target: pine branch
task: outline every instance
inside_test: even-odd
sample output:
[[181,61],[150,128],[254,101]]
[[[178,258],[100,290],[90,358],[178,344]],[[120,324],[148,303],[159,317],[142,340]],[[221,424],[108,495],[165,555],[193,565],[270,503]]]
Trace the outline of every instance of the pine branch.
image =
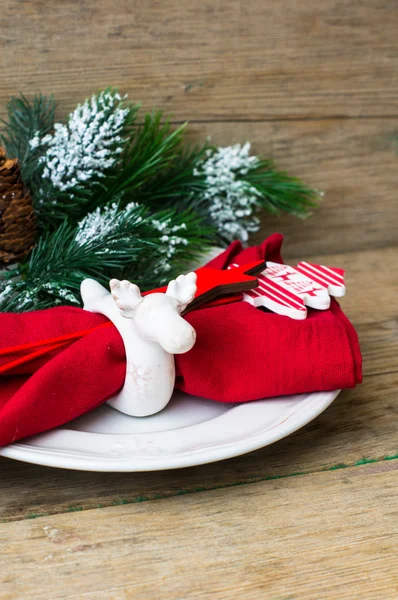
[[41,95],[35,95],[30,103],[21,93],[20,97],[12,97],[7,106],[8,117],[8,121],[1,120],[4,126],[4,130],[0,138],[6,149],[8,156],[12,158],[18,158],[24,182],[29,188],[32,177],[33,179],[37,172],[37,159],[39,154],[36,149],[31,147],[30,141],[35,135],[44,136],[50,132],[54,125],[54,116],[56,104],[52,96],[48,97]]
[[143,209],[139,208],[128,212],[128,218],[118,218],[114,228],[110,228],[97,238],[90,237],[82,238],[80,229],[65,222],[55,231],[42,235],[28,262],[19,268],[23,280],[15,282],[13,290],[10,290],[11,281],[4,282],[6,293],[0,297],[2,311],[14,311],[29,310],[47,307],[59,303],[80,305],[79,295],[80,283],[86,277],[93,277],[106,284],[105,274],[108,269],[119,274],[126,265],[132,262],[135,258],[151,242],[146,240],[148,227],[143,216]]
[[282,211],[306,218],[320,194],[297,179],[277,170],[272,161],[250,155],[250,144],[218,147],[208,145],[189,147],[184,144],[185,124],[175,130],[160,110],[145,115],[143,124],[136,124],[138,107],[120,96],[116,90],[108,88],[80,104],[70,116],[66,125],[54,124],[55,103],[52,98],[36,96],[31,104],[22,96],[11,100],[8,106],[9,118],[2,137],[9,155],[19,157],[24,181],[32,193],[42,235],[28,262],[23,263],[19,269],[2,273],[0,280],[0,310],[29,310],[48,307],[62,303],[80,305],[80,281],[86,277],[94,277],[106,285],[109,278],[123,276],[132,279],[144,289],[157,287],[181,272],[210,245],[230,243],[234,238],[247,242],[250,233],[259,230],[261,210],[276,213]]
[[258,231],[260,224],[259,216],[262,209],[276,214],[283,210],[301,217],[308,216],[320,194],[298,180],[276,170],[273,162],[250,154],[250,143],[225,147],[209,147],[205,152],[205,157],[195,163],[192,175],[198,179],[197,193],[189,195],[177,201],[173,199],[173,206],[178,208],[184,205],[195,211],[216,228],[217,244],[225,244],[237,239],[247,243],[250,232]]
[[138,107],[120,96],[116,89],[108,88],[98,94],[92,96],[70,114],[66,126],[58,123],[54,127],[54,133],[43,137],[35,136],[30,142],[30,146],[45,149],[39,160],[40,182],[34,189],[35,203],[39,219],[43,229],[60,224],[66,217],[71,223],[75,223],[96,206],[95,198],[100,197],[103,191],[107,191],[119,169],[124,148],[133,129]]
[[[98,200],[100,204],[116,195],[123,194],[125,204],[132,200],[140,202],[148,201],[148,205],[155,206],[153,201],[155,193],[156,198],[163,197],[165,192],[164,187],[170,188],[174,185],[170,176],[174,176],[177,183],[177,168],[184,166],[188,173],[192,174],[192,165],[198,151],[189,154],[184,150],[183,141],[186,127],[186,123],[173,131],[168,120],[162,122],[163,114],[160,110],[151,114],[147,113],[142,124],[136,126],[132,133],[125,150],[120,167],[110,185],[104,185],[107,189]],[[179,172],[179,176],[182,181],[187,173]]]
[[129,204],[123,211],[115,204],[97,210],[88,216],[76,227],[65,222],[54,232],[48,232],[42,235],[28,262],[3,275],[0,297],[0,310],[5,311],[21,311],[48,308],[56,304],[80,305],[80,284],[85,277],[93,277],[106,286],[111,277],[130,277],[144,289],[150,289],[164,283],[165,277],[170,278],[182,271],[187,263],[198,256],[210,243],[210,233],[197,217],[187,214],[177,214],[171,211],[151,215],[145,207]]
[[164,114],[160,111],[145,115],[143,124],[134,123],[137,107],[133,107],[134,119],[130,116],[122,131],[124,149],[112,168],[105,170],[100,178],[91,178],[81,185],[70,189],[69,194],[55,189],[47,179],[41,181],[37,204],[39,215],[47,227],[60,222],[66,217],[72,223],[82,218],[86,213],[115,200],[125,205],[132,201],[146,204],[155,210],[173,206],[173,203],[189,194],[198,193],[205,186],[193,173],[195,163],[204,156],[207,146],[184,147],[185,124],[174,130],[168,120],[162,121]]
[[277,170],[272,160],[268,160],[249,155],[250,145],[237,145],[224,148],[218,148],[207,144],[200,147],[181,148],[174,158],[138,189],[129,198],[136,199],[154,209],[171,207],[177,211],[184,210],[192,210],[215,230],[215,244],[224,245],[237,238],[246,242],[250,233],[258,230],[260,223],[258,216],[262,210],[273,213],[285,212],[304,218],[310,215],[320,194],[297,179]]
[[259,198],[258,205],[264,209],[271,213],[278,214],[282,211],[289,213],[301,218],[305,218],[311,215],[311,210],[317,206],[317,201],[320,195],[318,191],[307,186],[299,179],[277,170],[272,160],[260,159],[256,168],[249,171],[242,179],[248,183],[258,191]]
[[162,208],[169,206],[184,210],[190,207],[195,207],[195,204],[201,200],[206,188],[206,182],[204,177],[199,177],[194,174],[196,165],[204,159],[209,146],[206,141],[203,145],[187,146],[182,146],[179,152],[170,162],[168,166],[155,174],[153,178],[145,183],[138,192],[139,196],[139,201],[155,208]]
[[191,269],[193,263],[197,263],[214,244],[214,230],[200,216],[189,210],[177,211],[172,209],[152,213],[150,218],[154,232],[152,240],[157,246],[156,251],[152,251],[138,263],[134,265],[134,271],[129,266],[125,272],[129,279],[133,279],[143,290],[152,289],[165,284],[173,278]]

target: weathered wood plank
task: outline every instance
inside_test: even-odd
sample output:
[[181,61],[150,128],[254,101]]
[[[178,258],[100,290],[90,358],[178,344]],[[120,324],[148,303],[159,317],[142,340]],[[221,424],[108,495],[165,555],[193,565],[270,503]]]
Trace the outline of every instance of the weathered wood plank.
[[0,521],[16,520],[43,514],[49,514],[108,506],[114,504],[133,503],[262,480],[277,478],[294,474],[339,468],[342,464],[351,465],[363,461],[381,459],[398,454],[398,443],[396,426],[397,412],[398,373],[366,378],[362,387],[342,393],[326,412],[308,426],[276,444],[244,456],[213,464],[173,471],[127,474],[73,472],[47,468],[0,458]]
[[224,600],[234,597],[256,600],[260,597],[355,600],[362,597],[383,600],[397,597],[398,575],[396,564],[396,549],[398,541],[396,480],[398,472],[398,460],[387,462],[248,485],[137,505],[111,508],[5,524],[0,527],[0,596],[1,600],[63,598],[109,599],[210,598]]
[[302,257],[306,254],[323,254],[398,245],[398,205],[395,192],[398,188],[397,148],[393,141],[394,134],[398,134],[398,119],[349,120],[333,119],[317,121],[270,123],[213,123],[191,124],[188,139],[198,141],[210,136],[215,144],[222,145],[251,140],[254,151],[275,158],[278,167],[302,178],[310,185],[324,191],[325,195],[319,207],[310,219],[303,221],[291,216],[283,215],[279,217],[264,214],[261,232],[254,236],[254,242],[276,230],[286,234],[285,255]]
[[[0,519],[17,519],[39,513],[51,513],[110,504],[114,502],[130,502],[221,486],[229,486],[235,483],[331,468],[341,463],[351,465],[363,459],[380,459],[398,452],[396,425],[398,378],[398,329],[397,310],[398,280],[390,276],[396,264],[396,249],[383,250],[327,256],[327,264],[341,265],[347,269],[348,295],[342,300],[346,312],[358,328],[364,359],[365,380],[362,386],[342,393],[328,410],[314,422],[292,436],[268,448],[222,463],[163,473],[113,474],[77,473],[24,464],[4,459],[0,460]],[[379,290],[384,290],[382,303]],[[317,256],[305,257],[317,261]]]
[[190,125],[191,137],[196,140],[211,136],[213,144],[223,145],[239,142],[252,141],[254,151],[275,158],[278,167],[302,178],[311,185],[323,191],[325,195],[319,208],[310,219],[303,221],[290,216],[275,217],[264,214],[262,232],[253,238],[257,240],[274,231],[280,231],[286,235],[285,255],[301,258],[309,254],[327,254],[398,245],[398,204],[397,199],[398,179],[398,164],[397,147],[392,140],[394,132],[398,135],[398,119],[352,121],[354,120],[332,120],[311,122],[255,123],[231,123]]
[[261,119],[293,117],[397,115],[398,72],[396,23],[398,16],[396,3],[377,0],[372,2],[329,0],[309,0],[305,2],[272,0],[253,0],[243,3],[239,0],[194,2],[175,0],[167,2],[119,0],[98,0],[94,2],[67,0],[60,3],[10,0],[4,4],[0,16],[0,62],[2,69],[0,92],[0,106],[12,93],[55,92],[65,109],[100,88],[113,83],[144,103],[145,109],[157,105],[171,111],[177,119]]
[[[390,323],[391,327],[395,328],[398,309],[397,297],[398,291],[397,264],[398,260],[398,247],[375,249],[359,252],[329,254],[325,256],[321,254],[304,254],[296,256],[296,260],[306,259],[312,262],[343,267],[346,271],[347,295],[339,301],[343,308],[356,327],[375,324],[374,334],[381,333],[384,328],[377,325],[382,322]],[[286,250],[289,250],[289,238],[285,239]],[[291,258],[290,262],[294,264],[295,260]],[[388,338],[390,342],[394,342],[392,338]]]

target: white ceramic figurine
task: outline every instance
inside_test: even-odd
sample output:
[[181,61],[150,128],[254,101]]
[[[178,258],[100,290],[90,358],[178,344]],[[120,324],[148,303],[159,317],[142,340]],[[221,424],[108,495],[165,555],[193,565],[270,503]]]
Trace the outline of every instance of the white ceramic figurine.
[[132,416],[147,416],[158,412],[166,406],[172,396],[175,380],[175,367],[173,355],[187,352],[193,347],[196,337],[195,330],[180,314],[193,299],[196,291],[196,274],[192,272],[187,275],[181,275],[169,283],[166,293],[154,293],[142,297],[138,287],[128,281],[110,280],[111,294],[95,280],[89,279],[84,280],[81,285],[81,293],[84,304],[84,309],[105,315],[113,322],[121,335],[125,346],[127,367],[124,387],[119,394],[108,401],[110,405],[122,412]]

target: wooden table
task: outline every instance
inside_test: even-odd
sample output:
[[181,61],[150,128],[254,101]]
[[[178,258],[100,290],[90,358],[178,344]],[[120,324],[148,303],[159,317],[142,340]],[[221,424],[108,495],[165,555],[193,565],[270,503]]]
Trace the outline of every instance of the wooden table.
[[328,410],[304,429],[272,446],[236,459],[191,469],[147,474],[101,474],[61,471],[0,459],[0,600],[73,598],[80,599],[226,599],[394,599],[398,597],[397,520],[398,450],[397,416],[398,402],[398,165],[397,146],[398,120],[397,3],[326,0],[245,0],[142,2],[122,0],[44,2],[8,0],[0,15],[1,107],[12,93],[55,92],[63,112],[93,91],[113,82],[148,108],[155,104],[171,112],[176,123],[189,118],[192,138],[198,140],[209,134],[217,145],[252,139],[255,150],[274,157],[279,165],[325,191],[325,199],[313,218],[303,223],[288,217],[266,218],[256,242],[275,229],[285,233],[285,257],[338,265],[347,269],[348,293],[342,304],[358,330],[364,357],[364,385],[342,393]]

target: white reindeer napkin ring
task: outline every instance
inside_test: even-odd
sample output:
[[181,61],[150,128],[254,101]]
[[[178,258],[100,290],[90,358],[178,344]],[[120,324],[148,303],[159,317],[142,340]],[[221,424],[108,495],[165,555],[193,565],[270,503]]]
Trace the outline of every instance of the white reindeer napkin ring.
[[155,293],[142,296],[138,287],[128,281],[110,280],[111,294],[95,280],[85,279],[81,285],[81,293],[85,310],[102,314],[109,318],[118,330],[124,343],[126,354],[126,373],[124,385],[120,392],[107,403],[127,415],[139,417],[152,415],[160,411],[168,404],[173,392],[175,380],[174,354],[185,353],[193,347],[196,339],[196,332],[180,314],[194,298],[196,291],[196,274],[192,272],[187,275],[181,275],[169,283],[166,293]]

